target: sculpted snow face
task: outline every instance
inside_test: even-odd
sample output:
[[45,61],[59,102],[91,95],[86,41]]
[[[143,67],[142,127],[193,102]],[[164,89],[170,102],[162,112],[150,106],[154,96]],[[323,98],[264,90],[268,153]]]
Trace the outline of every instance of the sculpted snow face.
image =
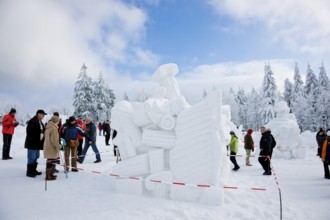
[[[166,64],[159,67],[152,78],[159,86],[152,97],[142,103],[122,101],[117,103],[112,110],[112,126],[118,133],[114,142],[120,149],[122,160],[113,168],[113,172],[122,176],[131,177],[140,177],[146,181],[133,181],[129,179],[115,179],[115,188],[119,191],[141,195],[146,194],[151,194],[156,197],[168,198],[182,200],[215,204],[221,204],[223,200],[223,190],[220,186],[227,177],[228,173],[228,160],[225,146],[222,116],[221,101],[221,92],[215,92],[199,103],[191,106],[181,94],[175,76],[178,72],[177,64]],[[202,188],[155,183],[149,180],[158,180],[168,182],[182,182],[190,184],[206,184],[220,187]]]

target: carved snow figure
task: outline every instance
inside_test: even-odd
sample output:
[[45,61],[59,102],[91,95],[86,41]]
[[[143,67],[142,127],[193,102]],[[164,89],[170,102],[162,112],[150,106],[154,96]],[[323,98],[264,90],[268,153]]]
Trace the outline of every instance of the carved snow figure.
[[[124,177],[139,177],[145,181],[133,181],[130,179],[114,178],[116,191],[141,195],[148,194],[156,197],[214,204],[223,204],[223,186],[228,177],[229,167],[225,139],[229,121],[222,113],[221,92],[215,91],[208,95],[206,99],[197,104],[190,106],[180,92],[175,76],[178,72],[177,64],[169,64],[161,65],[153,75],[153,80],[157,82],[159,86],[152,97],[142,103],[122,101],[118,102],[112,109],[112,127],[118,131],[114,144],[118,145],[123,160],[113,167],[112,172]],[[182,182],[195,185],[195,187],[160,183],[153,181],[156,180],[166,182]],[[216,187],[207,188],[197,187],[197,184],[211,185]]]
[[300,130],[295,117],[294,114],[290,113],[289,114],[290,110],[285,101],[281,101],[275,104],[275,109],[276,117],[269,122],[265,127],[271,129],[271,132],[275,139],[277,144],[273,152],[273,158],[274,158],[301,159],[305,158],[306,154],[305,150],[303,147],[303,140],[300,134]]

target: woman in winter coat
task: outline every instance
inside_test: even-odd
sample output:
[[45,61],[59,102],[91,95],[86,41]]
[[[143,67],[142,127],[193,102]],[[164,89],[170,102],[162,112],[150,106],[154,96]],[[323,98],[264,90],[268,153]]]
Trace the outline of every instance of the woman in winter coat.
[[252,166],[252,164],[250,162],[250,157],[251,151],[254,151],[254,142],[252,136],[253,129],[249,129],[248,128],[247,133],[244,138],[244,147],[246,151],[246,165],[248,166]]
[[46,175],[45,179],[48,180],[56,180],[56,175],[53,173],[58,172],[55,167],[56,165],[57,159],[59,156],[59,152],[62,147],[59,143],[59,137],[58,126],[59,120],[60,120],[58,116],[52,116],[51,120],[48,122],[46,127],[45,134],[45,138],[43,150],[44,154],[44,158],[46,158],[47,159],[46,164]]
[[234,168],[232,170],[236,171],[241,168],[240,167],[237,163],[236,159],[236,155],[238,151],[238,139],[234,132],[230,130],[231,140],[229,144],[230,150],[230,156],[231,154],[230,159],[233,164],[234,164]]

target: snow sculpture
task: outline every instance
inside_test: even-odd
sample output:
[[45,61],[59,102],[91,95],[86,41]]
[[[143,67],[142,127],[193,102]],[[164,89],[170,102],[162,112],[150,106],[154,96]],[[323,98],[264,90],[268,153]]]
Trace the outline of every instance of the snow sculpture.
[[278,158],[297,159],[301,159],[305,158],[306,154],[305,150],[303,147],[303,140],[300,134],[300,130],[295,117],[294,114],[290,113],[289,114],[290,110],[285,101],[281,101],[275,104],[275,109],[276,117],[269,122],[266,126],[266,128],[269,128],[277,143],[276,147],[274,148],[273,157]]
[[[122,101],[118,102],[112,110],[112,127],[118,131],[114,144],[118,145],[123,160],[113,167],[113,172],[121,176],[132,177],[139,177],[144,180],[142,185],[129,179],[114,178],[116,191],[141,195],[147,194],[155,197],[213,204],[223,204],[223,186],[228,175],[229,169],[225,139],[229,130],[225,132],[228,125],[227,117],[222,114],[221,93],[216,91],[208,95],[206,99],[195,105],[190,106],[180,92],[175,76],[178,72],[177,64],[166,64],[159,67],[153,76],[153,80],[157,82],[159,86],[152,97],[142,103]],[[182,182],[195,185],[200,184],[212,185],[217,187],[206,188],[156,183],[150,180],[157,180],[165,182]]]

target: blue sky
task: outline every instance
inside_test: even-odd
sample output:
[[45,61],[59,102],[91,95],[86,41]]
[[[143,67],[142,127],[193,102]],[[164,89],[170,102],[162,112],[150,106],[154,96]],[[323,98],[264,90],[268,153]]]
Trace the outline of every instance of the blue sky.
[[294,64],[297,61],[301,72],[304,76],[308,62],[317,75],[322,61],[327,71],[330,66],[330,2],[321,0],[240,0],[93,0],[33,0],[29,1],[3,0],[0,4],[0,102],[7,104],[15,103],[21,106],[22,110],[33,111],[39,108],[49,109],[51,106],[72,107],[73,85],[84,62],[90,75],[95,80],[100,70],[120,101],[125,92],[133,99],[135,94],[143,90],[151,94],[156,85],[151,80],[152,75],[159,65],[171,62],[179,65],[179,73],[177,79],[182,92],[190,101],[197,102],[201,97],[204,89],[209,90],[215,87],[225,90],[231,87],[237,90],[240,86],[248,90],[253,87],[260,88],[263,76],[264,63],[270,61],[279,89],[283,89],[284,80],[287,76],[292,81]]

